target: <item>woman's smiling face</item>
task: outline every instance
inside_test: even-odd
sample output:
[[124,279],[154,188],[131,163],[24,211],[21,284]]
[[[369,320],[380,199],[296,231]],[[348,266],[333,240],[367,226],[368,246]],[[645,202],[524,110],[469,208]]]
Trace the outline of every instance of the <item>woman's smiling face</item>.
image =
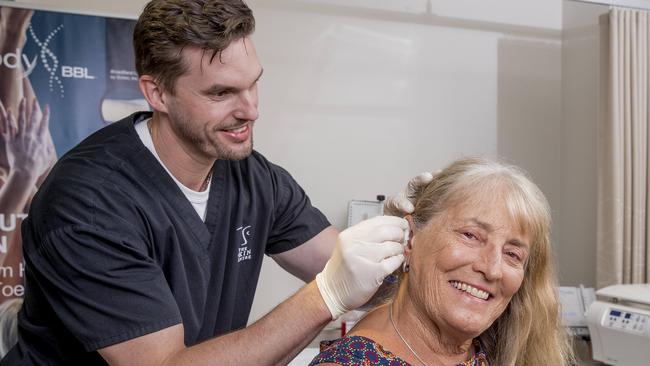
[[441,332],[448,333],[454,337],[470,339],[476,337],[489,327],[504,311],[522,283],[531,243],[528,235],[521,231],[519,223],[511,216],[499,194],[467,200],[463,204],[452,207],[431,219],[421,231],[415,233],[410,261],[411,265],[408,281],[409,293],[422,306],[425,313]]

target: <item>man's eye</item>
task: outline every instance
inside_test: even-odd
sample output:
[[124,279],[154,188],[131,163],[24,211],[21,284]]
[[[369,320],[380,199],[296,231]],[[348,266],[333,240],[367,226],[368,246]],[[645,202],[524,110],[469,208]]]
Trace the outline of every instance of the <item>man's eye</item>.
[[216,99],[222,99],[226,98],[233,93],[233,91],[229,89],[220,89],[222,90],[218,90],[210,91],[207,95],[208,97]]

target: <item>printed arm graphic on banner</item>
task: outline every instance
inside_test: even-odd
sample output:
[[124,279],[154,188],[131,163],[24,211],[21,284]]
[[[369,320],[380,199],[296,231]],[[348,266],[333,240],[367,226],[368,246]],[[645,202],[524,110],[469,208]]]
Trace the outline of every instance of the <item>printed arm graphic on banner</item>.
[[[20,274],[20,266],[22,259],[22,246],[20,232],[20,224],[25,216],[30,202],[36,190],[53,165],[56,160],[56,154],[48,126],[49,122],[49,112],[47,107],[42,112],[37,100],[29,79],[25,77],[21,60],[17,60],[19,67],[10,68],[3,64],[0,73],[0,212],[2,220],[0,224],[0,264],[3,268],[1,282],[0,303],[8,298],[22,296],[16,288],[24,280]],[[8,7],[0,7],[0,52],[5,55],[9,53],[20,55],[26,41],[26,33],[33,11]]]
[[[48,128],[49,118],[49,107],[42,114],[35,100],[28,106],[28,101],[24,97],[18,108],[18,115],[14,116],[12,112],[6,110],[0,100],[0,156],[3,160],[0,164],[1,177],[0,196],[0,213],[4,214],[4,222],[0,223],[4,229],[9,228],[13,229],[5,252],[0,252],[0,263],[5,267],[20,268],[22,246],[20,242],[17,214],[26,213],[28,204],[33,196],[37,182],[51,167],[52,146],[48,142],[49,132]],[[23,282],[14,272],[12,278],[3,278],[3,286],[14,282]]]
[[[14,55],[19,58],[27,38],[26,34],[31,18],[33,14],[33,10],[23,9],[8,7],[0,7],[0,55]],[[3,102],[5,109],[13,111],[17,111],[21,100],[25,97],[29,99],[33,99],[34,95],[25,95],[27,94],[23,87],[24,71],[22,67],[7,67],[3,65],[0,75],[0,98]],[[11,57],[4,57],[12,64],[22,65],[22,59],[11,60]]]
[[[0,100],[6,111],[11,111],[19,118],[17,114],[21,103],[25,98],[26,106],[30,107],[35,104],[36,110],[33,120],[39,122],[42,118],[42,111],[36,100],[36,96],[29,80],[25,75],[24,65],[21,59],[12,60],[12,64],[16,64],[20,67],[7,67],[6,60],[0,73]],[[6,7],[0,7],[0,54],[5,55],[5,60],[8,54],[12,54],[19,58],[26,42],[27,32],[34,10]],[[35,191],[56,161],[56,154],[49,130],[44,131],[43,142],[48,145],[44,152],[47,156],[49,168],[40,175],[31,189]],[[3,156],[0,159],[0,171],[7,168],[3,163],[7,158]],[[26,112],[31,113],[31,108],[27,108]],[[6,213],[6,211],[0,211],[0,213]],[[30,119],[25,118],[28,123]]]

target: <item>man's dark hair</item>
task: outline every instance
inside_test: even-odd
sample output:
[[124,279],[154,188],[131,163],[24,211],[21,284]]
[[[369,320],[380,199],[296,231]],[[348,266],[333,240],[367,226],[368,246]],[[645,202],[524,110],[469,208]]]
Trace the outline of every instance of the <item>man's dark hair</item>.
[[233,41],[250,35],[254,32],[255,22],[251,9],[241,0],[153,0],[146,5],[135,26],[133,39],[135,55],[136,69],[139,75],[151,75],[167,91],[173,94],[176,79],[187,72],[188,66],[184,63],[181,53],[184,47],[189,46],[197,47],[211,53],[211,61]]

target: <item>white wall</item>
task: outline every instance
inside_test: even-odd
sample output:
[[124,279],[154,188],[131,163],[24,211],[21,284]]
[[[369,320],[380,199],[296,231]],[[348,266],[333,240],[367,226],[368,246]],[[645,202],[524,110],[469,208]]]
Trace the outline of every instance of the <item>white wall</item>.
[[563,106],[563,149],[562,206],[560,240],[557,252],[561,262],[561,275],[566,285],[578,285],[595,286],[596,270],[596,254],[597,144],[597,127],[601,107],[600,98],[603,91],[601,76],[601,52],[606,52],[606,47],[601,44],[601,32],[607,29],[599,26],[599,15],[608,13],[608,7],[565,0],[563,6],[563,39],[562,80]]
[[[559,216],[563,198],[562,177],[561,50],[562,0],[356,0],[249,0],[258,20],[254,39],[265,70],[260,86],[260,119],[256,126],[256,147],[272,160],[287,168],[304,187],[314,202],[340,230],[345,227],[347,202],[352,199],[373,199],[376,194],[390,194],[401,188],[409,177],[421,171],[436,169],[463,155],[475,154],[507,158],[528,170],[546,194],[553,208],[556,238],[562,223]],[[297,289],[301,283],[285,273],[271,261],[265,261],[251,317],[253,321]],[[120,1],[32,0],[31,3],[48,4],[62,8],[136,16],[145,2],[141,0]]]
[[[313,200],[338,228],[345,228],[346,202],[352,199],[372,199],[378,193],[390,194],[401,188],[409,177],[420,171],[437,169],[459,156],[474,154],[504,157],[526,168],[543,189],[554,207],[559,207],[561,199],[561,90],[560,1],[527,2],[546,8],[534,12],[513,2],[500,8],[472,4],[485,9],[483,15],[448,6],[437,8],[434,1],[428,15],[414,14],[413,7],[401,11],[294,1],[257,1],[253,3],[258,25],[255,40],[265,68],[260,95],[262,116],[257,126],[256,146],[271,159],[282,164],[301,182]],[[267,311],[270,304],[280,302],[300,284],[268,261],[265,265],[251,319]],[[522,20],[529,19],[534,26],[521,26]],[[540,19],[539,13],[557,15]]]

